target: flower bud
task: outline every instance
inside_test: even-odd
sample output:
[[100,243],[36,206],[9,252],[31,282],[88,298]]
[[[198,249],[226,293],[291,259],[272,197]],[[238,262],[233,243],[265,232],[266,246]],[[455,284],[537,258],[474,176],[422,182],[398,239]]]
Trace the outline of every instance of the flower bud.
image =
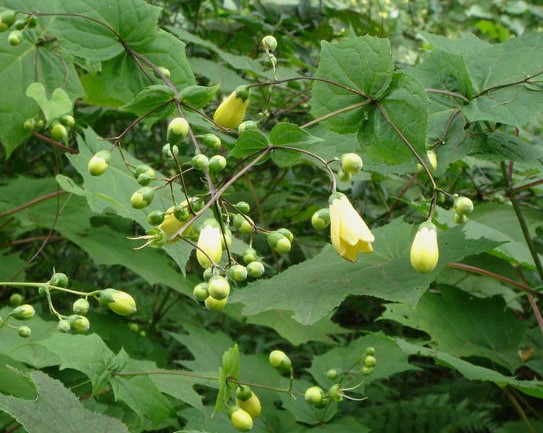
[[4,10],[0,15],[0,21],[8,27],[9,27],[14,24],[14,23],[16,19],[16,15],[15,11],[11,10]]
[[312,386],[305,391],[304,396],[305,400],[309,403],[313,405],[315,405],[321,402],[324,397],[324,392],[322,388],[318,386]]
[[294,235],[293,234],[289,229],[285,228],[280,228],[276,230],[283,235],[292,243],[294,239]]
[[75,301],[72,306],[72,311],[76,314],[83,315],[87,314],[88,311],[90,306],[88,301],[84,298],[80,298]]
[[368,367],[364,365],[364,366],[361,367],[360,371],[362,375],[368,375],[372,373],[374,368]]
[[19,336],[23,338],[27,338],[31,336],[31,328],[27,326],[23,325],[23,326],[18,327],[17,331]]
[[[17,46],[21,44],[23,37],[23,33],[19,30],[14,30],[10,32],[8,36],[8,40],[9,44],[13,46]],[[62,128],[65,128],[62,126],[61,124]]]
[[262,262],[258,261],[253,261],[251,262],[246,265],[248,275],[253,278],[257,278],[261,277],[264,273],[265,272],[265,268]]
[[211,311],[221,311],[225,307],[227,302],[227,298],[220,300],[218,300],[212,297],[213,296],[209,296],[205,299],[204,303],[206,308]]
[[171,75],[170,70],[162,66],[158,66],[157,68],[164,77],[169,78],[170,78]]
[[10,296],[9,301],[9,305],[13,307],[15,307],[19,306],[24,302],[24,298],[21,294],[17,293],[14,293]]
[[277,41],[275,37],[271,35],[268,35],[264,36],[261,42],[261,44],[264,50],[274,52],[277,47]]
[[142,209],[149,205],[153,200],[155,191],[154,188],[148,187],[142,187],[133,193],[130,200],[131,206],[137,209]]
[[242,432],[246,432],[251,430],[253,426],[253,420],[249,413],[242,409],[236,406],[231,410],[229,410],[230,418],[232,424],[235,429]]
[[28,118],[30,119],[26,119],[23,124],[23,129],[28,132],[30,132],[34,130],[36,125],[34,119]]
[[410,259],[412,266],[417,272],[424,273],[432,272],[437,265],[439,257],[439,251],[437,239],[437,231],[435,225],[428,221],[420,225],[412,244],[410,252]]
[[238,265],[233,265],[228,271],[228,275],[230,279],[236,282],[246,281],[248,274],[247,268],[245,266],[237,264]]
[[283,370],[290,370],[292,364],[290,359],[283,351],[279,350],[273,350],[269,355],[269,362],[272,367],[277,368]]
[[170,144],[175,145],[181,143],[183,139],[187,136],[189,129],[189,124],[185,118],[181,117],[177,117],[172,119],[169,124],[167,130],[167,140]]
[[227,162],[225,157],[221,155],[213,155],[209,160],[209,170],[212,172],[219,172],[223,171],[226,166]]
[[230,286],[226,278],[219,275],[214,275],[209,279],[208,286],[209,297],[210,296],[219,301],[225,299],[229,296],[230,292]]
[[[243,385],[243,387],[247,388],[250,394],[248,398],[243,398],[238,395],[238,392],[236,392],[236,405],[241,409],[247,412],[253,419],[261,415],[262,409],[261,404],[259,399],[254,392],[251,391],[247,386]],[[242,392],[242,397],[247,395]],[[240,388],[237,389],[240,390]]]
[[456,212],[460,215],[465,216],[469,214],[473,211],[474,206],[472,200],[466,197],[460,196],[455,199],[454,204],[454,208]]
[[208,283],[203,282],[205,283],[200,283],[195,286],[193,290],[193,295],[198,301],[203,302],[207,299],[209,295],[208,288]]
[[159,225],[163,222],[165,217],[164,212],[163,212],[159,210],[155,210],[151,212],[150,212],[147,217],[147,221],[150,225],[154,226],[158,226]]
[[251,218],[250,218],[246,215],[242,216],[239,214],[234,214],[233,219],[233,225],[240,233],[244,233],[247,234],[252,232],[254,224]]
[[23,304],[15,308],[9,313],[8,317],[10,316],[18,320],[29,320],[33,318],[35,314],[35,311],[32,305],[28,304]]
[[209,160],[206,155],[201,154],[197,154],[192,158],[191,163],[192,167],[197,170],[204,171],[209,168]]
[[432,150],[428,150],[427,153],[427,157],[433,171],[435,171],[437,167],[437,156],[436,152]]
[[66,333],[70,332],[71,328],[70,322],[68,320],[62,319],[58,321],[57,328],[57,329],[59,332]]
[[371,355],[368,355],[364,357],[363,362],[364,366],[371,368],[375,367],[375,366],[377,362],[375,357]]
[[278,231],[274,231],[267,235],[267,242],[270,247],[276,252],[280,254],[285,254],[289,252],[291,248],[291,243],[288,238]]
[[102,150],[95,153],[91,158],[88,163],[88,172],[93,176],[99,176],[103,174],[107,170],[108,166],[111,156],[110,152],[106,150]]
[[52,276],[48,283],[52,286],[55,286],[65,288],[68,286],[69,281],[67,275],[64,273],[59,272],[55,272]]
[[352,175],[357,173],[361,170],[363,166],[363,162],[361,158],[358,154],[354,153],[346,153],[341,156],[341,166],[343,171]]
[[338,374],[336,369],[331,369],[327,371],[326,376],[331,380],[332,380],[336,379]]
[[215,112],[213,118],[216,123],[224,127],[234,129],[238,127],[243,120],[249,101],[249,89],[245,86],[239,86],[236,90],[231,93],[218,107]]
[[243,259],[245,264],[248,264],[257,260],[258,260],[258,256],[256,251],[254,248],[250,247],[244,251],[243,255]]
[[90,328],[90,324],[89,320],[85,317],[80,315],[71,315],[66,319],[70,325],[70,330],[74,333],[79,334],[83,334],[87,332]]
[[51,127],[50,132],[50,134],[53,139],[58,140],[64,140],[67,138],[68,134],[66,127],[60,123],[56,123]]
[[244,121],[238,126],[238,130],[241,134],[242,133],[249,130],[257,130],[258,128],[258,123],[252,120],[246,120],[248,121]]
[[250,205],[247,203],[243,201],[241,201],[237,203],[233,206],[240,212],[246,214],[250,211]]
[[68,114],[67,114],[60,116],[60,121],[64,126],[69,127],[73,127],[75,124],[75,120],[73,116]]
[[196,251],[196,256],[199,263],[204,269],[220,262],[222,255],[222,245],[221,243],[222,233],[216,220],[211,219],[204,222],[204,226],[200,232],[197,244],[198,248]]
[[334,401],[339,402],[343,400],[343,396],[341,388],[339,384],[333,384],[329,389],[327,393],[330,398]]
[[209,134],[204,134],[201,138],[201,142],[208,147],[213,150],[219,150],[221,146],[221,139],[217,136],[215,134],[207,133]]
[[456,224],[461,224],[466,222],[467,220],[467,219],[466,215],[460,214],[456,212],[455,211],[453,219]]
[[351,181],[351,174],[342,170],[339,170],[338,173],[338,180],[341,182],[346,183],[350,183]]
[[166,144],[162,146],[162,154],[164,158],[173,159],[178,156],[179,152],[179,148],[177,145],[173,145],[169,143],[166,143]]
[[108,308],[115,313],[119,315],[124,316],[134,313],[137,309],[136,304],[134,298],[125,292],[110,288],[101,291],[99,301],[100,305],[104,308]]
[[312,215],[311,222],[313,227],[318,230],[322,230],[326,228],[330,225],[330,212],[328,208],[323,208],[318,210]]

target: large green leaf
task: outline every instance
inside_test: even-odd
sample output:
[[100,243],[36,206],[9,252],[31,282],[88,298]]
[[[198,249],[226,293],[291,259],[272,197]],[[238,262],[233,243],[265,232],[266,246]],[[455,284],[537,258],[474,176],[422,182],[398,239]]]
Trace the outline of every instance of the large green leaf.
[[485,381],[492,382],[502,388],[508,385],[512,386],[531,396],[543,398],[543,382],[534,380],[520,380],[510,376],[506,376],[494,370],[476,365],[450,354],[411,343],[401,339],[397,339],[398,346],[409,355],[419,355],[434,358],[439,365],[455,369],[467,379],[477,381]]
[[311,151],[311,146],[323,140],[318,137],[313,136],[296,125],[285,122],[280,122],[270,132],[270,144],[280,147],[272,152],[272,159],[279,167],[288,167],[305,160],[316,164],[316,161],[306,154],[292,150],[281,150],[280,146],[286,146],[308,151]]
[[[48,30],[57,37],[61,46],[74,56],[85,58],[91,61],[99,61],[111,59],[119,54],[126,48],[121,44],[121,40],[129,47],[137,51],[148,46],[155,36],[158,17],[160,9],[142,0],[120,0],[113,3],[106,0],[99,0],[90,2],[83,0],[58,0],[55,12],[68,14],[64,16],[58,16],[52,20]],[[41,12],[54,12],[45,10]]]
[[416,160],[406,141],[420,156],[424,156],[426,148],[425,144],[428,115],[428,98],[423,87],[413,76],[403,73],[395,73],[387,93],[380,101],[380,108],[374,105],[367,107],[367,117],[361,122],[358,137],[362,147],[375,163],[385,163],[391,165],[402,164],[411,161],[411,168],[414,169]]
[[59,381],[50,377],[41,371],[34,371],[29,374],[37,388],[37,395],[35,399],[22,399],[0,394],[0,409],[8,413],[21,423],[28,433],[49,433],[53,432],[74,433],[79,433],[83,431],[97,433],[126,433],[130,432],[119,420],[105,415],[93,412],[85,408],[78,398]]
[[431,336],[432,346],[441,351],[460,357],[485,357],[513,372],[522,364],[517,352],[524,335],[526,325],[516,319],[512,312],[504,309],[505,303],[501,297],[494,297],[485,299],[475,298],[465,292],[449,287],[443,287],[440,294],[426,293],[415,307],[404,304],[386,304],[386,310],[380,318],[393,320],[402,324],[425,332]]
[[[343,85],[378,100],[385,92],[391,83],[393,72],[393,67],[389,40],[368,36],[363,36],[332,44],[323,41],[321,48],[321,59],[315,77]],[[364,97],[345,88],[326,82],[316,81],[313,86],[312,95],[312,115],[318,118],[333,112],[364,101]],[[342,133],[356,132],[364,118],[364,110],[361,106],[354,109],[334,116],[326,121],[333,129]]]
[[468,239],[461,225],[440,233],[439,240],[441,255],[437,269],[428,274],[418,274],[411,267],[408,256],[415,228],[397,219],[391,224],[374,230],[375,240],[373,253],[361,255],[357,264],[353,264],[341,259],[331,247],[325,248],[319,255],[298,265],[292,266],[285,271],[271,279],[257,281],[231,296],[232,302],[242,302],[245,306],[243,314],[251,315],[270,310],[285,310],[293,312],[293,318],[302,324],[310,325],[325,317],[349,295],[366,295],[414,305],[419,299],[438,273],[447,263],[460,260],[465,256],[488,250],[494,247],[498,243],[479,236]]
[[46,120],[49,121],[56,119],[63,115],[71,112],[72,110],[73,103],[67,93],[61,88],[55,89],[52,93],[51,98],[48,98],[44,85],[38,82],[34,82],[27,88],[26,95],[30,97],[36,101],[40,107]]

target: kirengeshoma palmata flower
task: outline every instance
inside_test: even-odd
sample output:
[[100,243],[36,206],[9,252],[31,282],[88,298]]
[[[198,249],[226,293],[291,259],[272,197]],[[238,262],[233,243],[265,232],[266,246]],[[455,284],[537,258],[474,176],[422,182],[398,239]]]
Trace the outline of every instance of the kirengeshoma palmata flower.
[[199,235],[197,244],[198,248],[196,251],[196,256],[199,263],[204,269],[220,262],[222,255],[222,241],[221,243],[222,233],[219,224],[215,219],[207,219],[204,223]]
[[240,125],[244,118],[249,101],[250,90],[245,86],[239,86],[225,99],[222,102],[215,111],[213,118],[216,123],[224,127],[235,129]]
[[410,261],[415,271],[422,273],[428,273],[436,268],[439,258],[439,250],[437,238],[437,231],[435,225],[429,221],[421,223],[413,241],[410,251]]
[[330,230],[332,244],[337,253],[344,258],[355,263],[360,252],[371,253],[373,249],[371,244],[374,240],[374,236],[362,218],[352,205],[348,198],[343,193],[333,193],[329,200]]

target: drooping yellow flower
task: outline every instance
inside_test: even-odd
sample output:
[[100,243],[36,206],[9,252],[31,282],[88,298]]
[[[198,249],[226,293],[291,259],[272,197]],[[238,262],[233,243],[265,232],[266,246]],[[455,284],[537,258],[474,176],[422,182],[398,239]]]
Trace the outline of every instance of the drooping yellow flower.
[[225,127],[234,129],[238,127],[244,119],[247,106],[249,102],[249,90],[244,86],[240,86],[234,91],[219,105],[214,114],[213,119],[218,124]]
[[428,221],[420,225],[412,244],[410,252],[410,261],[415,271],[422,273],[428,273],[436,268],[439,258],[439,251],[437,237],[437,231],[435,225]]
[[217,222],[213,220],[205,222],[198,239],[197,246],[199,247],[196,251],[196,256],[199,263],[204,269],[209,268],[212,264],[211,260],[215,263],[219,263],[222,256],[222,241],[221,243],[222,234]]
[[329,202],[331,229],[331,240],[334,248],[340,256],[352,262],[356,261],[359,253],[364,252],[368,253],[374,251],[371,244],[375,239],[369,228],[344,194],[340,193],[335,193],[330,198]]

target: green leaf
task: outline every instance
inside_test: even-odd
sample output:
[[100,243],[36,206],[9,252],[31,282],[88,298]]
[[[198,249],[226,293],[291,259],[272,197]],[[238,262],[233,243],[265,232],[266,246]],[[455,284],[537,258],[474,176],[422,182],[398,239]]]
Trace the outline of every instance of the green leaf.
[[441,351],[460,357],[485,357],[513,372],[522,364],[517,352],[519,346],[524,336],[526,327],[524,323],[518,321],[511,311],[505,309],[505,303],[501,297],[495,297],[483,299],[475,298],[464,292],[451,287],[442,287],[440,294],[426,293],[419,302],[415,308],[405,304],[386,304],[386,311],[382,314],[381,318],[395,321],[402,324],[425,332],[431,336],[432,346]]
[[122,110],[137,114],[139,116],[143,116],[161,107],[160,112],[168,108],[168,102],[172,101],[174,96],[174,91],[170,88],[164,85],[152,85],[142,90],[133,100],[121,107]]
[[242,158],[249,155],[254,154],[267,148],[269,144],[267,139],[262,133],[253,130],[249,130],[242,133],[239,137],[235,144],[235,148],[229,151],[229,156],[238,158]]
[[494,370],[476,365],[447,353],[440,351],[413,344],[401,339],[397,339],[398,346],[406,353],[410,355],[417,355],[431,357],[435,359],[439,365],[455,369],[467,379],[477,381],[485,381],[492,382],[502,388],[508,385],[512,386],[529,395],[539,398],[543,398],[543,382],[534,380],[519,380],[514,377],[506,376]]
[[474,54],[492,45],[478,38],[471,33],[461,32],[457,39],[453,39],[443,36],[433,34],[422,31],[418,32],[423,38],[432,44],[435,49],[458,55]]
[[[385,39],[367,36],[347,39],[339,43],[330,43],[323,41],[321,48],[321,59],[315,77],[340,84],[375,99],[379,99],[385,92],[391,83],[393,72],[393,67],[389,41]],[[366,98],[362,95],[330,83],[317,81],[313,84],[312,97],[312,107],[311,114],[317,118],[355,104],[363,102]],[[355,132],[364,118],[364,107],[359,107],[329,118],[327,122],[331,129],[343,133]]]
[[292,266],[271,279],[257,281],[248,285],[246,290],[231,295],[232,302],[240,302],[244,304],[243,314],[251,315],[270,310],[281,310],[292,311],[295,320],[305,325],[310,325],[325,317],[349,295],[365,295],[415,305],[430,283],[447,263],[460,260],[465,256],[488,250],[496,246],[497,242],[480,237],[468,239],[461,226],[439,233],[439,240],[441,256],[437,269],[428,274],[418,274],[411,267],[408,256],[415,228],[398,220],[388,225],[374,230],[375,240],[373,253],[360,255],[358,263],[354,264],[340,258],[331,247],[325,248],[320,254],[298,265]]
[[[102,414],[95,413],[85,408],[78,398],[60,382],[39,371],[34,371],[29,374],[37,387],[37,395],[35,399],[26,400],[0,394],[0,407],[20,422],[28,433],[49,433],[53,432],[78,433],[85,431],[96,433],[128,433],[129,431],[119,420]],[[62,414],[62,416],[55,416],[51,414]]]
[[26,89],[26,95],[30,97],[36,101],[40,107],[47,121],[50,121],[56,119],[65,114],[71,113],[73,104],[69,96],[62,88],[58,88],[53,91],[50,99],[47,97],[45,87],[40,82],[34,82]]
[[27,373],[31,370],[23,364],[4,354],[0,354],[0,395],[2,393],[31,400],[36,394],[36,389],[32,381]]
[[[289,123],[283,122],[277,124],[270,132],[270,141],[273,146],[287,146],[298,149],[310,151],[313,144],[323,140],[310,134],[296,125]],[[315,159],[311,158],[310,156],[294,150],[282,150],[279,148],[272,151],[272,159],[274,163],[283,168],[291,166],[304,160],[316,163]]]
[[[127,376],[113,375],[110,379],[110,383],[115,396],[115,400],[124,402],[127,405],[142,419],[146,418],[154,422],[159,422],[175,414],[170,402],[157,388],[148,376],[142,375]],[[129,359],[125,366],[128,371],[137,371],[137,361],[133,366]],[[122,349],[119,355],[123,354],[128,357]]]
[[204,86],[194,85],[186,87],[180,92],[179,96],[179,100],[186,103],[194,108],[202,108],[206,106],[209,102],[213,100],[220,89],[220,85],[210,86],[212,87]]
[[138,51],[148,46],[156,35],[156,29],[160,8],[148,4],[141,0],[119,0],[114,3],[104,0],[98,0],[91,3],[84,0],[71,0],[66,2],[60,1],[55,12],[80,15],[57,16],[53,19],[48,29],[58,40],[63,49],[73,55],[93,61],[99,61],[111,59],[125,50],[121,42],[132,49]]
[[[363,378],[365,384],[375,381],[389,378],[395,374],[412,370],[419,370],[408,362],[408,357],[397,345],[395,340],[381,333],[371,333],[352,341],[346,346],[333,348],[321,355],[314,356],[311,366],[308,370],[323,389],[327,389],[338,381],[329,379],[326,374],[329,369],[336,369],[339,373],[351,371],[354,366],[357,367],[351,372],[354,376],[347,382],[344,387],[357,385]],[[367,347],[374,347],[378,362],[372,374],[367,376],[361,376],[359,371],[361,366],[360,360]]]
[[219,369],[219,389],[216,400],[214,412],[219,412],[223,410],[230,394],[232,385],[226,379],[231,378],[239,379],[240,359],[239,351],[236,343],[233,347],[224,352],[222,359],[222,363]]
[[415,167],[416,160],[405,141],[407,140],[419,156],[424,156],[426,149],[425,141],[426,137],[428,112],[428,98],[423,87],[413,76],[403,73],[395,73],[387,93],[379,102],[381,109],[373,105],[367,108],[367,119],[361,121],[358,136],[359,141],[363,149],[372,159],[374,163],[385,163],[389,165],[403,164],[407,161],[411,161],[411,167]]
[[94,395],[107,388],[110,375],[110,371],[120,370],[116,364],[115,356],[99,336],[95,334],[85,335],[73,335],[56,333],[42,343],[50,350],[55,353],[60,357],[61,361],[60,369],[70,368],[81,372],[87,376],[90,380],[92,385]]

